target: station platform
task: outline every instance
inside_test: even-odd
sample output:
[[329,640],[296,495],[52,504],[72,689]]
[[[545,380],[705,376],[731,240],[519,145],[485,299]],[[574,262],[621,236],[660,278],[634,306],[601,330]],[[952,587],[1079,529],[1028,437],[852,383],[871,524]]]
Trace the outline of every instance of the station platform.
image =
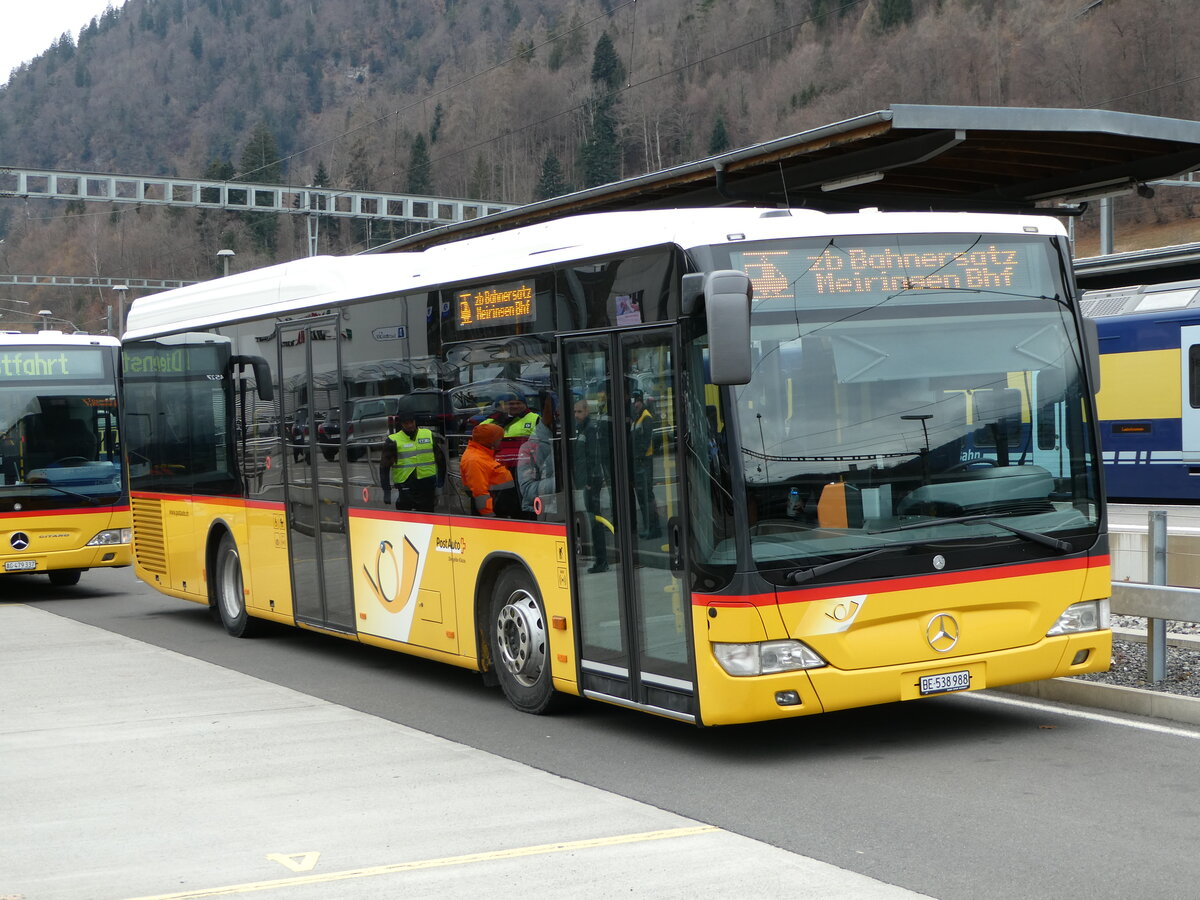
[[136,898],[159,900],[242,895],[319,899],[484,896],[496,898],[762,896],[896,900],[917,894],[687,818],[236,672],[14,602],[0,604],[0,797],[0,896],[25,900]]

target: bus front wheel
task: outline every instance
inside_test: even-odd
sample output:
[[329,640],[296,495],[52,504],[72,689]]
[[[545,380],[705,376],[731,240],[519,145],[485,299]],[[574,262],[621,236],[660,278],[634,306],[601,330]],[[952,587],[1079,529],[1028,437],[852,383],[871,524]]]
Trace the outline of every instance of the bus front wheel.
[[550,669],[546,617],[536,589],[525,575],[515,568],[509,568],[501,574],[495,585],[492,598],[489,633],[493,662],[502,688],[509,702],[520,711],[537,714],[549,711],[556,700]]
[[60,569],[58,570],[52,570],[47,573],[51,584],[58,587],[63,587],[76,585],[79,581],[81,576],[81,570],[77,569]]
[[218,547],[215,563],[215,603],[222,625],[232,637],[250,637],[255,631],[255,620],[247,613],[240,557],[236,543],[230,534],[226,533],[222,537]]

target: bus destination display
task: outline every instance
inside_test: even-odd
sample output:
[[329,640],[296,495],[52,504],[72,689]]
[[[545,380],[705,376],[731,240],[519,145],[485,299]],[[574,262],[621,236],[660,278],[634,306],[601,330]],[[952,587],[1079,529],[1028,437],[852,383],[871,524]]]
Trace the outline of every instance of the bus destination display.
[[7,379],[92,379],[104,376],[104,354],[95,350],[75,350],[49,347],[43,348],[24,347],[20,349],[11,348],[0,350],[0,377]]
[[1035,257],[1029,243],[988,238],[955,244],[937,243],[904,246],[849,243],[842,239],[812,247],[749,250],[733,253],[733,264],[751,277],[756,301],[775,299],[786,300],[816,295],[883,297],[913,291],[982,290],[1024,292],[1031,290],[1044,268],[1044,258],[1040,252]]
[[535,319],[533,283],[525,281],[459,291],[456,295],[456,322],[459,329],[474,329],[531,322]]

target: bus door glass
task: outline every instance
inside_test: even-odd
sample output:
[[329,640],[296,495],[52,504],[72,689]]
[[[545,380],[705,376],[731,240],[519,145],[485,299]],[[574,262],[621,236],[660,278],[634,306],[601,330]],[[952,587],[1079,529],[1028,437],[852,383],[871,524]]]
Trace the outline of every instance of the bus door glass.
[[575,550],[573,572],[584,691],[684,716],[695,715],[694,682],[687,595],[682,580],[686,518],[681,507],[683,495],[676,455],[678,423],[674,339],[671,331],[655,329],[562,339],[562,369],[571,409],[567,433],[568,532]]
[[1181,429],[1183,460],[1189,463],[1200,463],[1200,326],[1193,325],[1180,327],[1180,338],[1182,378]]
[[339,319],[332,316],[279,327],[281,398],[284,427],[285,498],[295,615],[298,621],[349,633],[355,630],[347,539],[345,486],[340,459],[326,460],[317,444],[317,427],[331,408],[341,407],[340,382]]

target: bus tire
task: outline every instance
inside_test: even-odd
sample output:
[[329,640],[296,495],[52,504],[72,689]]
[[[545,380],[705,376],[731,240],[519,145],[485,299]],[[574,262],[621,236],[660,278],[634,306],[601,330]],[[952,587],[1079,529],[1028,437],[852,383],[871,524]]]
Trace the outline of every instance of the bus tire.
[[541,600],[528,575],[513,566],[503,571],[497,580],[493,591],[489,621],[489,636],[494,667],[503,692],[511,704],[520,711],[535,714],[547,713],[557,702],[552,682],[546,618]]
[[221,623],[227,632],[234,637],[251,637],[257,629],[257,622],[247,613],[240,555],[235,541],[229,533],[224,533],[219,543],[215,559],[214,600]]
[[57,587],[63,587],[76,585],[80,579],[82,570],[78,569],[61,569],[57,570],[52,570],[47,573],[51,584]]

